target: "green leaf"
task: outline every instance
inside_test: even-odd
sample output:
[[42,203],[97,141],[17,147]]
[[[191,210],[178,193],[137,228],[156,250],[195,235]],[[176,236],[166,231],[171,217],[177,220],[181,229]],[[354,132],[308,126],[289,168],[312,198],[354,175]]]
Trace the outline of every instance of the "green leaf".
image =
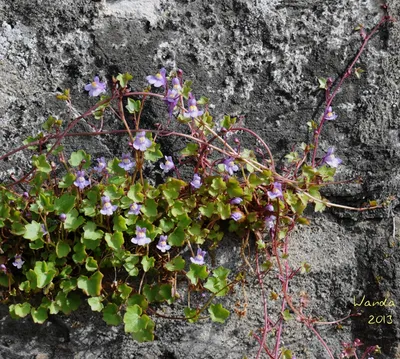
[[101,272],[97,271],[89,278],[85,276],[81,275],[78,279],[78,283],[77,281],[78,288],[82,290],[86,295],[94,297],[95,296],[99,296],[101,292],[102,287],[101,283],[102,283],[103,274]]
[[326,90],[327,88],[327,79],[325,78],[319,77],[318,80],[319,85],[319,89],[323,89]]
[[88,303],[93,311],[101,312],[103,310],[104,306],[102,303],[103,298],[99,296],[100,297],[94,297],[88,298]]
[[204,216],[210,218],[215,212],[216,211],[215,206],[213,202],[209,202],[206,206],[201,206],[199,209],[200,213]]
[[47,310],[48,309],[41,306],[37,308],[39,309],[32,308],[31,311],[31,315],[34,322],[40,324],[44,323],[47,320],[48,316]]
[[180,151],[180,154],[183,156],[192,156],[196,155],[199,147],[200,146],[196,143],[188,143],[184,149]]
[[113,220],[114,224],[113,229],[114,231],[118,231],[123,232],[127,230],[126,220],[123,216],[119,215],[118,216],[114,216]]
[[64,223],[64,228],[67,229],[74,231],[79,227],[85,222],[85,220],[81,215],[80,217],[78,212],[74,207],[67,215],[67,217]]
[[209,308],[208,309],[208,313],[209,311],[212,321],[215,322],[224,323],[225,321],[229,316],[230,312],[226,309],[220,304],[211,304]]
[[230,115],[225,115],[221,123],[221,127],[222,127],[228,130],[229,129],[236,123],[237,118],[235,117],[232,118]]
[[136,265],[139,261],[139,260],[138,256],[133,255],[129,255],[129,256],[125,258],[125,262],[123,265],[126,270],[130,276],[137,276],[139,273],[139,271]]
[[174,231],[168,236],[168,243],[173,246],[178,246],[178,247],[183,245],[185,241],[185,236],[184,229],[180,227],[176,227]]
[[163,154],[160,149],[160,144],[152,142],[152,145],[144,152],[144,156],[145,160],[148,160],[152,162],[155,162],[162,158],[163,158]]
[[212,180],[211,185],[208,189],[209,193],[213,196],[216,196],[224,192],[226,188],[226,184],[222,178],[221,177],[217,177],[213,179]]
[[141,105],[141,101],[139,100],[133,100],[132,98],[128,98],[127,101],[128,102],[126,106],[125,106],[129,113],[133,114],[134,113],[138,113],[140,110]]
[[128,197],[134,202],[140,203],[144,201],[143,189],[142,185],[138,182],[133,185],[130,188],[127,194]]
[[96,230],[97,228],[96,224],[94,222],[88,221],[83,228],[84,229],[84,233],[83,235],[85,239],[93,240],[97,240],[102,238],[104,234],[105,233],[101,230]]
[[59,241],[56,246],[56,253],[58,258],[62,258],[67,256],[71,249],[68,243],[61,241]]
[[117,326],[122,323],[122,318],[119,314],[118,306],[117,305],[113,303],[109,303],[103,310],[103,320],[109,325]]
[[25,302],[21,304],[12,305],[9,307],[13,306],[13,310],[16,315],[21,318],[23,318],[27,316],[31,311],[31,307],[30,303],[26,302]]
[[54,208],[57,214],[61,214],[62,213],[67,214],[74,206],[76,197],[73,195],[66,193],[60,197],[55,199],[54,206]]
[[115,200],[121,198],[124,194],[124,192],[122,188],[117,186],[113,184],[107,186],[104,192],[104,195],[109,197],[111,201],[112,200]]
[[[125,300],[125,299],[129,298],[130,295],[133,289],[129,286],[124,283],[122,284],[120,284],[117,289],[120,293],[121,298]],[[137,295],[139,295],[138,293]]]
[[141,330],[145,328],[145,323],[141,321],[142,309],[141,307],[135,304],[136,305],[129,306],[127,307],[125,315],[123,320],[125,324],[125,332],[129,333],[138,332]]
[[116,78],[118,82],[119,82],[121,87],[123,88],[127,87],[129,81],[133,79],[133,76],[129,73],[125,73],[123,74],[119,74]]
[[45,153],[39,156],[34,156],[32,157],[33,161],[33,165],[36,167],[39,172],[42,172],[47,174],[51,172],[52,170],[52,169],[49,163],[47,162]]
[[141,263],[144,271],[147,272],[152,268],[154,267],[155,262],[155,258],[153,257],[149,257],[146,255],[142,257],[142,259]]
[[180,271],[184,269],[185,265],[185,261],[181,256],[177,256],[179,257],[176,257],[169,262],[168,262],[163,266],[169,271]]
[[145,202],[141,209],[142,213],[146,215],[148,217],[156,217],[157,215],[157,204],[154,199],[147,198]]
[[64,314],[68,315],[73,311],[77,309],[80,305],[80,296],[76,293],[73,292],[69,293],[65,293],[60,291],[57,294],[55,303],[60,309]]
[[58,187],[61,188],[67,188],[71,186],[75,180],[75,175],[71,173],[67,173],[58,184]]
[[293,318],[288,309],[287,309],[282,312],[282,316],[285,321],[289,321],[289,320],[293,319]]
[[85,267],[87,271],[94,271],[98,270],[98,266],[97,262],[94,258],[90,256],[91,257],[87,257],[86,260]]
[[32,223],[25,225],[25,228],[26,230],[23,236],[23,237],[32,241],[34,241],[43,237],[43,232],[41,226],[41,224],[33,220]]
[[197,310],[186,307],[184,310],[184,312],[185,316],[189,323],[193,323],[197,322],[199,318],[198,314],[199,314]]
[[110,233],[106,233],[105,238],[106,241],[109,247],[114,250],[117,250],[121,248],[124,242],[123,232],[115,232],[111,235]]
[[199,279],[205,280],[208,276],[207,267],[204,265],[200,265],[193,263],[191,264],[190,265],[190,270],[186,275],[190,280],[193,285],[197,284]]
[[244,193],[242,188],[241,187],[239,182],[236,178],[232,177],[229,177],[228,181],[226,182],[227,186],[227,192],[230,198],[241,197],[242,197]]
[[87,254],[85,250],[85,246],[83,244],[79,243],[78,243],[73,247],[75,254],[73,254],[72,258],[75,263],[79,264],[83,263],[87,255]]
[[198,105],[204,105],[209,103],[209,98],[202,96],[201,96],[199,100],[197,102]]
[[148,301],[147,301],[145,296],[140,294],[133,294],[128,300],[127,305],[130,306],[136,305],[140,306],[143,310],[146,310],[148,307]]
[[188,100],[189,93],[190,93],[192,89],[191,88],[193,82],[189,80],[186,80],[183,85],[182,94],[186,100],[187,98]]
[[90,164],[91,157],[88,153],[87,155],[86,152],[82,150],[78,150],[77,152],[72,153],[68,162],[73,167],[80,167],[81,165],[81,168],[86,169],[90,167],[91,163]]
[[49,284],[58,272],[55,267],[55,264],[52,262],[45,262],[37,261],[34,268],[34,272],[36,275],[37,287],[39,288],[43,288]]
[[230,204],[226,203],[218,202],[217,207],[218,212],[223,220],[230,218],[231,214],[231,209]]

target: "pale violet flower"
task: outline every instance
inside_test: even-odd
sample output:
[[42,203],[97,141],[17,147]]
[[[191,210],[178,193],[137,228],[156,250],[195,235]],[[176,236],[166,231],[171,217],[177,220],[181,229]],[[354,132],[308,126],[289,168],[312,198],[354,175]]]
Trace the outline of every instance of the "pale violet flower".
[[239,197],[236,197],[230,200],[230,204],[238,205],[239,204],[243,201],[243,199]]
[[119,165],[118,166],[128,171],[133,167],[134,167],[135,164],[130,154],[122,154],[121,162],[117,164]]
[[271,191],[267,191],[268,195],[270,199],[274,199],[278,198],[283,199],[282,187],[281,183],[277,182],[274,182],[273,184],[273,188]]
[[171,246],[167,243],[167,239],[168,237],[164,235],[161,235],[158,244],[156,246],[160,251],[164,253],[170,249],[171,249]]
[[166,173],[175,168],[175,166],[174,164],[171,156],[165,156],[165,163],[161,163],[160,166],[161,170],[162,168],[165,174]]
[[104,157],[100,157],[102,158],[97,158],[98,165],[95,168],[94,166],[94,170],[98,173],[101,173],[105,171],[107,165]]
[[240,211],[238,210],[231,213],[231,219],[235,220],[233,221],[238,221],[242,219],[243,217],[243,213]]
[[199,265],[203,265],[204,263],[204,258],[207,252],[202,250],[200,249],[202,248],[198,248],[196,256],[190,258],[191,262]]
[[93,81],[85,86],[85,90],[89,92],[89,96],[93,96],[94,97],[98,96],[106,91],[106,83],[104,82],[100,82],[99,78],[100,77],[96,76]]
[[136,226],[136,237],[133,237],[131,240],[132,243],[139,245],[145,245],[151,242],[151,239],[146,236],[146,232],[147,230],[146,228],[142,228],[138,226]]
[[325,163],[334,168],[337,168],[342,162],[343,161],[339,158],[334,156],[333,152],[334,154],[335,149],[332,147],[328,149],[326,154],[322,159],[321,164],[325,164]]
[[161,86],[165,87],[167,82],[166,77],[166,69],[164,68],[162,68],[155,76],[151,75],[146,77],[146,80],[155,87],[161,87]]
[[139,215],[140,213],[141,208],[142,206],[141,204],[133,203],[130,205],[130,209],[128,213],[128,214]]
[[90,185],[90,180],[86,180],[85,176],[85,172],[83,170],[81,171],[77,171],[76,178],[77,179],[73,182],[75,186],[76,186],[81,190]]
[[19,255],[15,255],[15,258],[13,263],[12,264],[19,269],[21,269],[23,264],[26,262],[22,260],[21,255],[17,254]]
[[266,228],[271,229],[275,226],[276,216],[272,215],[265,217],[265,224]]
[[236,164],[235,166],[234,159],[231,157],[227,157],[223,162],[223,163],[225,167],[225,171],[226,171],[232,176],[234,172],[238,171],[239,169],[239,168]]
[[198,174],[194,174],[193,180],[190,183],[193,188],[198,189],[201,187],[202,183],[201,178]]
[[326,110],[325,114],[324,115],[324,119],[327,120],[334,120],[338,117],[337,114],[332,111],[332,107],[330,105]]
[[145,151],[152,145],[152,141],[147,138],[146,136],[146,132],[144,131],[140,132],[136,135],[133,145],[132,143],[132,145],[136,150]]
[[3,264],[1,264],[0,267],[0,271],[1,271],[6,274],[7,272],[7,267]]
[[184,115],[184,117],[189,117],[194,118],[200,116],[205,112],[201,110],[198,110],[197,106],[197,102],[193,96],[188,100],[188,110]]
[[112,205],[109,197],[107,196],[102,196],[101,199],[103,207],[102,208],[100,211],[100,213],[104,215],[111,216],[118,207],[116,205]]

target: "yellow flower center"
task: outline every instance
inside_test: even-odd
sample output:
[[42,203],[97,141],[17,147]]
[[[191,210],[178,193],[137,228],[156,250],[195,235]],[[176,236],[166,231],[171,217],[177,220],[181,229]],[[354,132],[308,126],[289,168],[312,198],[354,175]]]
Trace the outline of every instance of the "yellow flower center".
[[145,142],[145,138],[144,137],[140,137],[139,140],[140,143],[144,143]]
[[159,73],[157,73],[156,76],[159,80],[160,79],[162,78],[162,75]]
[[333,113],[332,112],[328,112],[327,115],[327,117],[332,117],[333,115]]
[[94,80],[91,84],[92,87],[95,88],[97,87],[97,84]]

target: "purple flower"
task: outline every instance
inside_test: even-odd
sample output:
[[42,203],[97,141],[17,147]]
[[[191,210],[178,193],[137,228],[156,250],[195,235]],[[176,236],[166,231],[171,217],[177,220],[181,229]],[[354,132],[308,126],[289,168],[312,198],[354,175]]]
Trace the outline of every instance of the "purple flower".
[[81,190],[90,185],[90,180],[86,180],[85,177],[85,173],[82,169],[82,171],[77,171],[76,177],[77,176],[76,180],[74,181],[74,185],[81,189]]
[[136,203],[132,203],[130,206],[130,210],[129,210],[128,214],[139,215],[140,213],[140,212],[142,205]]
[[167,251],[171,248],[171,246],[167,244],[167,239],[168,237],[164,235],[161,235],[158,244],[156,246],[161,252],[165,253]]
[[199,265],[203,265],[204,263],[204,258],[207,252],[206,251],[202,251],[201,248],[198,248],[196,256],[190,258],[191,262]]
[[61,222],[65,222],[67,217],[68,216],[64,213],[61,213],[59,216],[59,218]]
[[332,107],[330,106],[326,109],[324,117],[325,120],[334,120],[338,117],[336,113],[332,112]]
[[127,171],[129,171],[135,164],[133,161],[132,156],[131,158],[130,154],[122,154],[122,158],[120,163],[118,163],[118,166],[126,170]]
[[166,95],[163,100],[167,104],[169,115],[172,116],[173,111],[179,100],[179,94],[177,90],[173,89],[169,89]]
[[41,224],[41,228],[43,235],[47,235],[48,234],[48,230],[47,232],[46,228],[44,224]]
[[193,188],[197,189],[201,187],[202,183],[201,178],[198,174],[194,174],[193,180],[190,183]]
[[146,80],[155,87],[159,87],[161,86],[166,87],[166,81],[167,83],[166,76],[166,72],[165,68],[162,68],[159,73],[158,72],[155,76],[151,75],[146,77]]
[[151,239],[147,237],[146,236],[146,228],[142,228],[138,226],[136,226],[136,237],[133,237],[131,240],[132,243],[140,245],[145,245],[151,242]]
[[84,87],[85,90],[89,92],[89,96],[91,96],[95,97],[100,95],[100,94],[105,92],[106,87],[106,83],[105,82],[101,83],[98,76],[96,76],[95,78],[94,76],[94,81],[88,84]]
[[238,221],[242,219],[243,217],[243,213],[241,211],[237,210],[237,211],[232,212],[231,217],[234,221]]
[[276,216],[272,215],[265,217],[265,224],[266,228],[271,229],[275,226]]
[[233,175],[233,172],[235,172],[239,170],[239,168],[238,166],[234,164],[234,159],[232,157],[228,157],[223,161],[224,167],[225,165],[225,170],[231,175]]
[[273,212],[274,210],[274,208],[272,204],[268,204],[265,208],[266,211]]
[[96,166],[98,167],[94,167],[94,169],[97,173],[101,173],[105,171],[107,165],[104,157],[100,157],[102,158],[97,158],[98,165]]
[[108,196],[102,196],[101,199],[103,207],[102,208],[100,211],[101,214],[109,216],[113,214],[115,210],[119,207],[111,204],[110,199]]
[[29,199],[29,193],[27,192],[23,192],[23,196],[22,194],[23,198],[27,199],[28,197]]
[[236,197],[230,200],[230,204],[238,205],[239,204],[243,201],[240,197]]
[[161,164],[160,163],[160,168],[163,169],[164,173],[166,173],[175,168],[175,166],[174,164],[171,156],[165,156],[165,158],[166,162]]
[[182,91],[182,89],[179,79],[175,77],[175,78],[172,79],[173,90],[178,92]]
[[278,198],[283,199],[282,187],[281,183],[278,182],[274,182],[272,191],[269,191],[267,192],[270,199],[274,199]]
[[146,132],[144,131],[140,132],[136,135],[133,145],[132,143],[132,145],[136,150],[145,151],[152,145],[152,141],[147,138],[146,137]]
[[332,146],[330,149],[329,147],[326,154],[322,159],[322,160],[321,164],[325,164],[325,163],[334,168],[337,168],[342,162],[343,161],[339,158],[334,156],[334,154],[333,154],[335,150]]
[[7,269],[5,265],[3,264],[1,264],[0,267],[0,271],[1,271],[6,274],[7,273]]
[[22,260],[21,255],[17,254],[19,255],[15,255],[15,259],[13,263],[12,264],[19,269],[21,269],[23,264],[26,262]]
[[194,97],[191,97],[188,101],[188,110],[184,115],[184,117],[190,117],[194,118],[200,116],[205,112],[197,109],[197,102]]

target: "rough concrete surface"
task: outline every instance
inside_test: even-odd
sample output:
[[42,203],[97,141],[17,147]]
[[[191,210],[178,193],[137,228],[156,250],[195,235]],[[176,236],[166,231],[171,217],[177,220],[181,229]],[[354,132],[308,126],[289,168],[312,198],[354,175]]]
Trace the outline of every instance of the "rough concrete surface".
[[[46,118],[50,115],[68,119],[67,109],[54,97],[61,89],[70,88],[74,99],[74,113],[81,113],[94,102],[83,92],[83,86],[96,74],[108,80],[119,72],[133,72],[135,87],[144,87],[146,75],[155,73],[162,65],[168,69],[181,68],[187,77],[193,80],[195,96],[209,96],[213,115],[217,118],[230,114],[243,116],[244,124],[258,133],[271,147],[278,160],[294,146],[308,139],[307,121],[318,118],[323,110],[323,94],[317,90],[317,77],[338,77],[353,58],[361,43],[359,34],[352,30],[361,22],[369,29],[382,17],[379,0],[103,0],[99,1],[83,0],[0,0],[0,155],[16,147],[29,135],[35,135]],[[307,290],[312,300],[311,313],[331,321],[347,315],[353,307],[353,301],[362,297],[379,300],[389,295],[397,305],[393,308],[372,308],[359,317],[345,321],[342,331],[330,326],[319,330],[338,356],[341,342],[360,338],[367,345],[379,344],[384,352],[379,358],[400,358],[400,249],[400,211],[398,197],[400,190],[399,86],[400,78],[399,52],[400,26],[398,22],[383,28],[371,41],[359,64],[366,71],[360,80],[353,78],[348,80],[333,103],[339,118],[327,124],[321,144],[322,151],[333,145],[343,162],[337,179],[363,178],[362,184],[345,184],[326,189],[325,195],[333,202],[360,206],[370,199],[395,198],[387,209],[362,213],[334,210],[313,217],[311,226],[298,229],[292,237],[292,260],[298,263],[305,260],[312,265],[311,273],[295,280],[291,289],[294,294]],[[249,306],[247,316],[239,319],[234,313],[224,326],[210,322],[193,324],[157,319],[157,337],[153,343],[137,344],[119,328],[107,327],[99,316],[84,308],[68,317],[58,317],[40,327],[29,320],[14,321],[9,318],[5,306],[0,311],[0,358],[11,359],[93,358],[210,359],[255,357],[257,342],[248,335],[262,326],[262,314],[258,286],[250,281],[247,291]],[[321,359],[329,357],[310,331],[292,322],[285,327],[284,344],[297,354],[296,359]],[[67,142],[67,149],[83,148],[94,155],[121,155],[123,142],[114,139],[85,138]],[[233,269],[241,265],[238,241],[228,237],[222,245],[217,258]],[[19,174],[27,166],[29,154],[19,154],[0,164],[0,181],[7,180],[11,173]],[[160,104],[151,100],[145,113],[148,127],[160,121]],[[393,315],[393,324],[368,324],[369,315]],[[400,2],[391,0],[387,2],[393,17],[400,19]],[[235,295],[226,299],[228,306],[244,300],[238,287]],[[121,126],[114,121],[110,126]]]

